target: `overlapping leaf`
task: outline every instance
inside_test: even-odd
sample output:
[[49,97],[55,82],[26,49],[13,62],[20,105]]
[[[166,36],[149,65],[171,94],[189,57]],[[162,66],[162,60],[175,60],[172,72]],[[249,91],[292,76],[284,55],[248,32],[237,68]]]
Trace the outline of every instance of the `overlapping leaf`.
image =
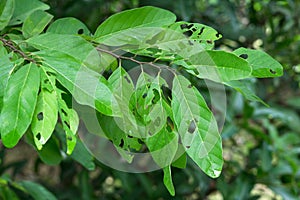
[[23,135],[29,126],[31,122],[35,108],[38,93],[40,84],[40,79],[39,70],[35,64],[30,63],[24,66],[11,76],[8,81],[6,89],[4,94],[3,105],[0,118],[0,129],[2,141],[4,145],[8,147],[12,147],[16,145],[19,140]]
[[220,175],[223,163],[222,154],[221,138],[219,134],[216,121],[212,113],[207,106],[204,99],[196,88],[192,86],[188,80],[182,76],[179,75],[174,77],[172,91],[172,95],[173,99],[171,104],[174,118],[182,143],[185,147],[187,153],[202,170],[211,177],[217,177]]
[[10,20],[13,15],[15,4],[15,0],[1,0],[0,5],[0,31],[5,28],[8,24]]
[[69,34],[73,35],[80,34],[89,35],[90,33],[89,29],[87,28],[85,24],[78,20],[78,19],[70,17],[68,17],[64,18],[58,19],[55,21],[48,27],[47,32],[51,33],[62,34]]

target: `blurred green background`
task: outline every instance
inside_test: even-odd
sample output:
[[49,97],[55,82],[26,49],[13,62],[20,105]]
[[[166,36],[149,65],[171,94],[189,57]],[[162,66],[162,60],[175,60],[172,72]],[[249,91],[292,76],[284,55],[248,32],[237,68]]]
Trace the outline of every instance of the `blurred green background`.
[[72,16],[77,18],[86,23],[92,32],[109,16],[123,10],[146,5],[151,5],[167,9],[175,13],[180,20],[202,23],[210,26],[222,33],[223,39],[217,42],[216,48],[232,50],[242,46],[250,48],[262,49],[280,62],[285,68],[285,76],[274,79],[257,79],[249,80],[249,85],[255,93],[271,106],[267,107],[257,102],[249,102],[243,99],[242,95],[234,91],[228,89],[226,122],[222,132],[225,164],[220,179],[211,179],[204,174],[189,160],[185,170],[173,169],[173,182],[175,183],[176,197],[171,197],[165,188],[162,181],[162,172],[158,171],[144,174],[132,174],[120,172],[105,166],[100,163],[96,163],[96,170],[90,172],[71,158],[67,158],[59,164],[54,166],[49,166],[43,163],[34,150],[28,145],[21,143],[14,149],[2,149],[0,153],[0,174],[7,176],[14,180],[30,179],[40,183],[52,192],[60,199],[153,199],[208,199],[243,200],[300,199],[300,57],[300,1],[285,0],[280,1],[262,0],[225,1],[215,0],[167,0],[163,1],[155,0],[117,0],[113,1],[91,0],[45,0],[51,7],[50,13],[57,18]]

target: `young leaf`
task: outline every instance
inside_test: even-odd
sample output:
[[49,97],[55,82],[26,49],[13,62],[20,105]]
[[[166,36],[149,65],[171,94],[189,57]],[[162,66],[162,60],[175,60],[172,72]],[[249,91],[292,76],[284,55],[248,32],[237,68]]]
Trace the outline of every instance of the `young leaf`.
[[41,33],[50,22],[53,17],[53,16],[41,10],[36,10],[27,17],[24,22],[22,28],[22,33],[25,38],[28,38]]
[[[134,33],[133,31],[134,29],[152,27],[160,27],[169,25],[175,22],[176,16],[172,13],[166,10],[161,9],[155,7],[148,6],[125,11],[119,13],[111,16],[98,27],[94,35],[95,41],[101,43],[102,43],[109,38],[116,35],[120,35],[124,37],[124,33]],[[151,28],[146,30],[151,31]]]
[[15,1],[16,0],[1,0],[0,5],[0,31],[4,29],[8,24],[12,16],[14,11]]
[[163,168],[164,176],[163,180],[164,184],[168,190],[171,195],[174,196],[175,196],[175,191],[172,179],[171,170],[171,166],[166,166],[168,167]]
[[21,67],[16,73],[15,73],[9,78],[6,89],[4,95],[2,112],[0,118],[0,128],[1,136],[3,144],[7,147],[12,147],[16,145],[25,132],[29,126],[31,122],[35,108],[40,83],[39,68],[35,64],[31,63]]
[[9,23],[10,26],[17,25],[23,23],[26,18],[32,13],[37,10],[48,10],[50,7],[46,4],[40,1],[36,0],[15,0],[15,7],[13,15],[10,22]]
[[90,32],[86,25],[79,20],[75,18],[71,17],[65,17],[67,18],[62,18],[58,19],[55,21],[48,27],[47,32],[51,33],[62,34],[76,35],[79,34],[90,35]]
[[36,108],[33,117],[31,128],[34,137],[34,141],[38,150],[41,150],[43,145],[47,142],[50,137],[51,136],[57,122],[58,116],[58,109],[57,96],[55,91],[53,87],[50,91],[46,88],[48,87],[52,88],[51,84],[49,87],[49,81],[46,75],[42,70],[41,76],[42,80],[41,81],[41,90],[39,94]]
[[[208,51],[203,51],[195,54],[191,56],[188,60],[188,72],[200,78],[209,79],[216,82],[223,82],[242,79],[249,77],[251,74],[251,68],[249,64],[244,60],[231,53],[220,51],[206,50]],[[191,68],[195,68],[192,71]]]
[[212,113],[209,109],[199,91],[194,87],[191,84],[187,79],[180,75],[174,77],[172,91],[172,102],[171,104],[173,112],[173,116],[183,145],[186,149],[187,153],[198,166],[208,175],[214,178],[220,175],[223,163],[222,154],[221,137],[220,137],[216,121]]
[[240,57],[244,58],[250,65],[252,68],[252,76],[255,77],[261,78],[274,77],[282,76],[283,72],[283,68],[280,63],[264,52],[259,50],[248,49],[244,48],[238,48],[240,49],[236,49],[233,53]]
[[93,46],[93,45],[88,42],[79,36],[75,35],[58,34],[52,33],[47,33],[40,35],[27,39],[27,43],[40,50],[43,50],[47,56],[56,56],[56,54],[65,54],[70,56],[77,61],[82,65],[86,66],[91,69],[95,71],[102,71],[105,66],[99,66],[100,60],[99,54]]

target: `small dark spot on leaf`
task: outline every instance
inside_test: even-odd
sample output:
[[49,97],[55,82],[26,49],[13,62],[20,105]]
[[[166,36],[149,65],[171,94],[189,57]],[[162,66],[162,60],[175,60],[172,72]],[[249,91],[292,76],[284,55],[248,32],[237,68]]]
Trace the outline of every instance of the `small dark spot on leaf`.
[[55,75],[56,74],[48,71],[45,73],[49,76]]
[[191,146],[186,146],[187,149],[191,148],[189,147]]
[[206,40],[207,43],[212,44],[213,43],[212,40]]
[[13,59],[12,55],[11,57],[10,55],[9,60],[12,61]]
[[67,140],[72,141],[72,137],[71,136],[67,136]]
[[197,30],[194,26],[194,28],[192,28],[192,31],[195,32]]
[[216,36],[218,38],[222,35],[219,33],[217,33]]
[[41,138],[41,134],[39,132],[36,136],[36,137],[39,141]]
[[272,74],[276,74],[276,71],[275,71],[271,69],[269,70]]
[[143,141],[140,139],[138,139],[138,143],[141,144],[143,144]]
[[189,83],[188,88],[192,88],[192,85],[190,84]]
[[124,140],[122,138],[119,145],[119,147],[123,148],[124,144]]
[[84,32],[84,30],[82,28],[78,30],[77,33],[79,34],[83,34]]
[[189,30],[187,31],[185,31],[184,34],[189,37],[193,34],[193,32]]
[[196,126],[195,122],[196,121],[192,120],[189,126],[188,131],[189,133],[193,134],[195,132]]
[[181,24],[180,27],[182,29],[184,29],[188,27],[187,24]]
[[64,123],[70,130],[70,126],[68,122],[64,121]]
[[128,138],[133,138],[133,136],[129,135],[128,134]]
[[126,76],[124,77],[127,82],[130,83],[130,79]]
[[41,112],[37,114],[37,117],[39,121],[43,120],[43,112]]
[[188,40],[189,45],[191,45],[191,46],[195,44],[191,42],[193,41]]
[[147,93],[144,93],[142,96],[142,98],[146,98],[147,97]]
[[200,36],[203,32],[205,28],[203,27],[199,30],[201,31],[197,34]]
[[45,79],[44,82],[44,84],[48,84],[49,83],[49,79]]
[[248,57],[248,55],[246,54],[242,54],[238,57],[244,58],[242,59],[247,59]]

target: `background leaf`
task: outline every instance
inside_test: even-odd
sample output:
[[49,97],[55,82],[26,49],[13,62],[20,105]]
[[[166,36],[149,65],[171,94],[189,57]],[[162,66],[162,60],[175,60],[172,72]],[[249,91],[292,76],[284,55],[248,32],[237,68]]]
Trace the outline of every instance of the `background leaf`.
[[47,200],[57,200],[57,198],[50,192],[47,189],[40,185],[36,183],[29,181],[21,181],[19,184],[24,187],[29,194],[36,200],[44,199]]
[[13,15],[15,4],[15,0],[2,0],[0,3],[0,31],[4,29],[8,24],[10,20]]

